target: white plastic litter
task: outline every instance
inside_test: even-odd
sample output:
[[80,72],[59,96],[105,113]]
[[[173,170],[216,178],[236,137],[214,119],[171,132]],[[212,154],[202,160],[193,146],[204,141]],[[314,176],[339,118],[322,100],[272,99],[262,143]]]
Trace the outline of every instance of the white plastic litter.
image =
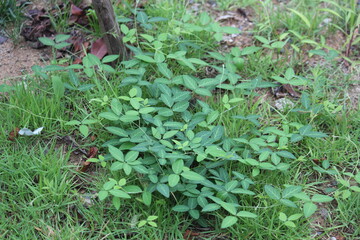
[[39,135],[43,129],[45,127],[41,127],[39,128],[38,128],[33,131],[32,131],[29,129],[28,128],[24,128],[20,129],[18,133],[21,135],[30,136],[35,135]]

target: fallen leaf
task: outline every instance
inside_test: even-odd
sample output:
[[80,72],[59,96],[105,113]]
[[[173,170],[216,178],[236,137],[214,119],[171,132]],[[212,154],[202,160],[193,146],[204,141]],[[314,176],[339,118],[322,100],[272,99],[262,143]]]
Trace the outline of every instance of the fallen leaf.
[[101,38],[97,40],[92,44],[92,45],[90,53],[96,56],[100,59],[101,59],[108,53],[106,45],[103,39]]
[[16,127],[16,128],[9,133],[9,135],[8,140],[13,141],[15,141],[15,137],[16,138],[18,137],[18,133],[20,129]]
[[291,96],[296,98],[300,98],[301,96],[299,93],[294,90],[292,86],[288,84],[284,84],[283,87],[290,95]]
[[[88,159],[92,158],[96,158],[96,157],[98,153],[98,148],[96,147],[90,147],[89,151],[87,155]],[[86,172],[92,163],[91,162],[85,161],[84,163],[83,161],[83,166],[81,167],[79,171],[82,172]]]
[[194,232],[190,230],[187,229],[183,235],[184,240],[191,240],[195,238],[195,237],[200,235],[200,233]]
[[84,13],[83,9],[80,8],[73,4],[71,4],[71,15],[80,16],[84,14]]
[[96,135],[91,135],[90,139],[91,139],[92,142],[96,140]]

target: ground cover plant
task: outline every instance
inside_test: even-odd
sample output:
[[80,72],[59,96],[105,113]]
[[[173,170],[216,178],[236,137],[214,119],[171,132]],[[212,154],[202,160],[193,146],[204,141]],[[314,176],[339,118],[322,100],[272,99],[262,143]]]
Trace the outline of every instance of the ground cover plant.
[[[120,61],[118,55],[103,55],[97,16],[91,8],[66,5],[51,17],[56,36],[39,38],[40,43],[51,48],[50,62],[43,66],[33,66],[33,73],[10,85],[0,85],[0,114],[2,142],[0,149],[0,237],[6,239],[329,239],[356,239],[360,237],[359,223],[360,183],[360,116],[355,96],[349,95],[359,78],[358,49],[359,8],[356,1],[287,1],[287,5],[271,1],[193,1],[153,1],[144,3],[125,1],[121,4],[114,2],[114,8],[130,58]],[[254,18],[250,45],[243,46],[241,40],[245,33],[240,30],[232,11],[245,12],[245,19]],[[80,53],[74,53],[73,32],[85,30],[101,46],[88,48],[84,40]],[[19,134],[19,129],[25,127],[32,130],[44,127],[41,133],[29,136]],[[341,34],[341,44],[328,41],[334,33]],[[66,26],[69,16],[76,16],[75,25]],[[79,23],[86,16],[90,19],[87,26]],[[229,43],[228,38],[241,38],[236,43]],[[218,15],[231,22],[220,22]]]

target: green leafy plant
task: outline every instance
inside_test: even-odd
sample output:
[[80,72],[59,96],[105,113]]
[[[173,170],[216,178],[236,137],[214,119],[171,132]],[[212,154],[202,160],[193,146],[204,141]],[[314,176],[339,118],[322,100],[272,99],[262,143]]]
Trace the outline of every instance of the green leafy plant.
[[56,51],[64,48],[71,45],[70,43],[66,42],[70,37],[70,35],[69,35],[60,34],[56,35],[54,40],[50,38],[45,37],[41,37],[40,36],[39,41],[46,46],[50,46],[52,48],[52,52],[53,56],[52,64],[56,64]]
[[145,220],[141,220],[139,221],[137,226],[140,227],[144,227],[142,226],[148,225],[153,227],[157,227],[156,221],[155,223],[154,220],[155,220],[159,217],[157,216],[150,216]]
[[80,132],[83,136],[84,138],[88,137],[90,133],[90,129],[88,125],[94,124],[98,122],[98,120],[92,119],[84,119],[84,120],[80,122],[81,121],[73,120],[66,123],[65,124],[65,125],[72,126],[77,126]]

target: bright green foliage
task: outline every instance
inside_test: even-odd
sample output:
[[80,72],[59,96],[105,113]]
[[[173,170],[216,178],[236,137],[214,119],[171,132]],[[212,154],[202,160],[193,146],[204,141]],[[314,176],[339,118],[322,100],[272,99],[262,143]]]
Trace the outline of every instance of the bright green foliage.
[[[200,86],[211,95],[211,90],[220,87],[219,83],[229,78],[217,76],[213,79],[202,79],[189,75],[183,75],[173,76],[169,79],[157,78],[152,82],[142,80],[143,75],[148,67],[156,66],[156,61],[148,55],[136,55],[132,64],[124,70],[130,76],[124,78],[122,85],[131,86],[128,94],[116,97],[107,102],[108,107],[107,111],[100,113],[99,117],[109,121],[107,129],[115,137],[103,145],[108,147],[110,154],[105,157],[111,164],[110,170],[116,175],[137,176],[139,191],[143,190],[142,201],[147,205],[151,204],[152,195],[157,193],[166,198],[175,197],[181,201],[172,210],[179,212],[187,212],[193,219],[201,219],[205,213],[223,210],[232,215],[224,218],[222,228],[228,227],[237,222],[236,218],[255,218],[255,214],[245,211],[240,211],[242,196],[257,194],[250,189],[254,182],[243,173],[235,171],[230,172],[226,171],[229,164],[244,164],[253,167],[253,176],[258,175],[260,170],[285,171],[290,167],[288,161],[296,158],[293,154],[285,150],[294,134],[291,130],[291,125],[285,124],[280,128],[272,127],[257,130],[255,135],[240,136],[232,139],[225,135],[225,127],[216,123],[221,114],[202,101],[196,100],[196,113],[190,103],[194,95],[190,91],[195,91]],[[281,191],[269,185],[265,185],[265,191],[270,197],[289,207],[297,208],[295,194],[301,193],[302,187],[290,186]],[[113,196],[113,203],[117,209],[121,206],[119,200],[131,197],[112,178],[100,192],[101,199],[105,199],[109,194]],[[304,126],[298,129],[300,136],[323,137],[326,135],[311,131],[311,126]],[[225,109],[231,110],[230,104],[243,100],[224,95],[222,99]],[[252,86],[242,86],[243,91],[248,91]],[[239,85],[230,81],[230,85],[234,89]],[[186,59],[185,52],[176,57]],[[231,77],[239,78],[234,72]],[[130,77],[135,80],[127,81]]]

